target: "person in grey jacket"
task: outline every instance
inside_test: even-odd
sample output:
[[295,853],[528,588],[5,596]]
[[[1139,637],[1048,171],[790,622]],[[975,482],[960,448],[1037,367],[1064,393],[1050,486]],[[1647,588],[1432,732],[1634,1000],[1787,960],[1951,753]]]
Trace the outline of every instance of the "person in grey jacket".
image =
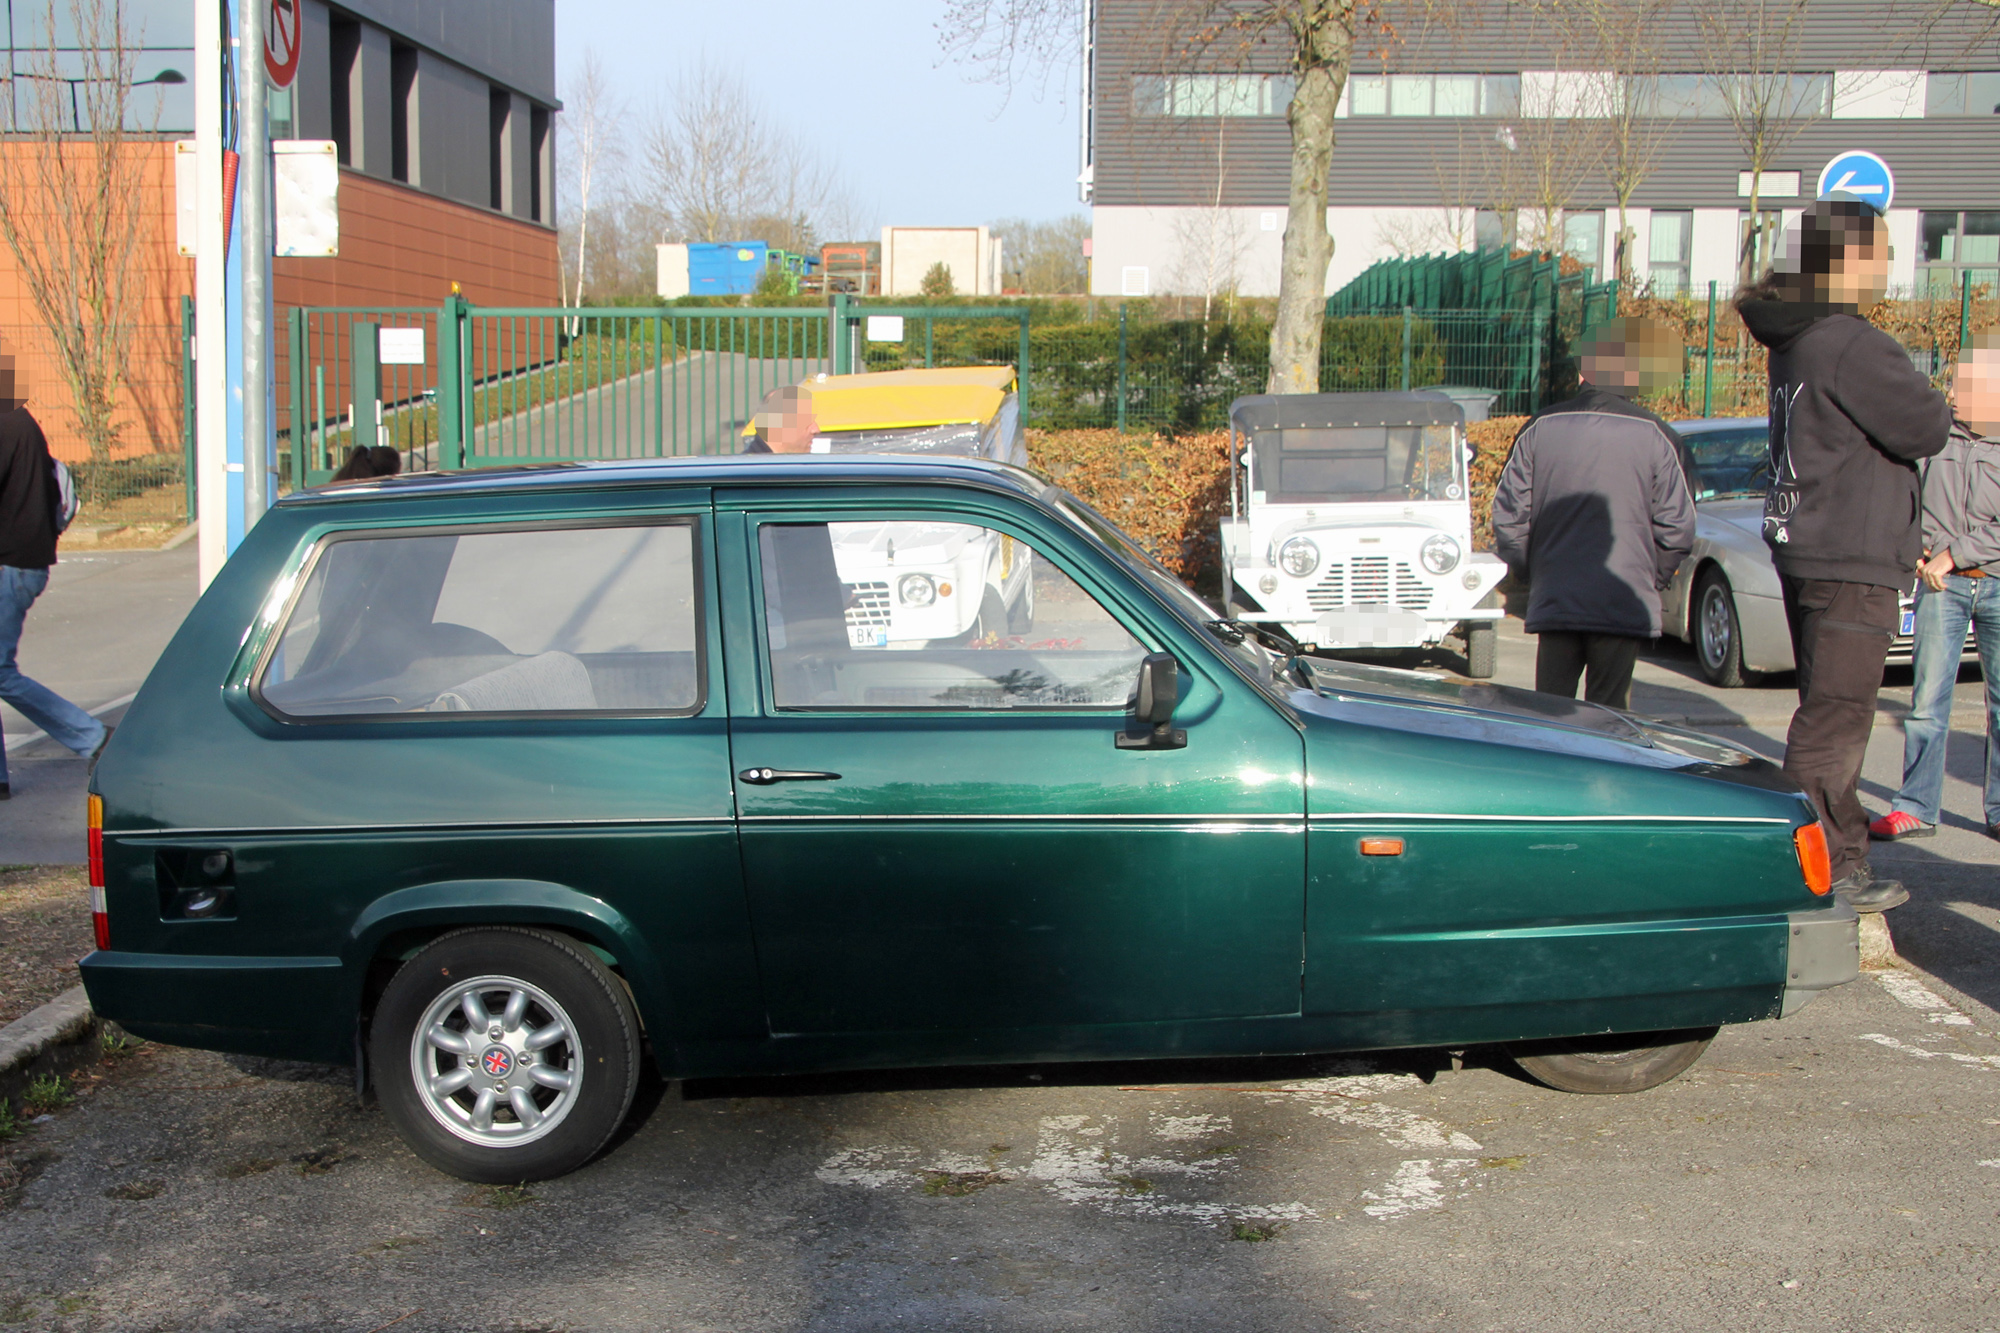
[[1588,702],[1626,709],[1638,647],[1661,633],[1661,593],[1694,544],[1695,516],[1678,436],[1661,418],[1631,402],[1631,396],[1679,375],[1681,339],[1664,321],[1628,316],[1596,327],[1586,337],[1580,363],[1582,392],[1533,416],[1521,429],[1497,485],[1492,513],[1496,552],[1530,588],[1525,628],[1539,636],[1535,689],[1574,698],[1582,677]]
[[1905,723],[1903,780],[1888,813],[1869,824],[1870,837],[1885,841],[1932,836],[1939,820],[1954,687],[1969,625],[1975,630],[1987,695],[1983,813],[1988,835],[2000,840],[2000,336],[1986,333],[1961,352],[1955,371],[1955,421],[1946,447],[1922,467],[1922,529],[1924,552],[1914,617],[1912,709]]

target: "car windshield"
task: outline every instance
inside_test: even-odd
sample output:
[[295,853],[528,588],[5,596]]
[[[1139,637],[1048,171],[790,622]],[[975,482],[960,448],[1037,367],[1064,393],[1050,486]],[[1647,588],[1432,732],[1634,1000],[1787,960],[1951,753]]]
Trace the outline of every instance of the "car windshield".
[[1252,490],[1273,503],[1319,503],[1458,500],[1464,496],[1461,456],[1454,428],[1442,425],[1372,425],[1261,430],[1254,433]]
[[1695,465],[1694,489],[1696,501],[1735,496],[1762,496],[1768,488],[1769,474],[1768,430],[1764,425],[1751,427],[1690,433],[1684,436]]
[[[1105,544],[1135,572],[1157,590],[1171,607],[1200,627],[1219,621],[1222,615],[1120,529],[1088,505],[1066,493],[1051,487],[1044,495],[1064,515]],[[1288,659],[1259,645],[1253,636],[1217,636],[1225,651],[1232,652],[1262,680]]]

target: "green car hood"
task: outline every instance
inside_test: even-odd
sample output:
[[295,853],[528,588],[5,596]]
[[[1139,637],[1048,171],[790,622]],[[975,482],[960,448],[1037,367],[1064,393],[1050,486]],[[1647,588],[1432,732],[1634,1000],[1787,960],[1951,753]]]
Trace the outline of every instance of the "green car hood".
[[1418,672],[1309,658],[1294,659],[1311,690],[1294,691],[1293,703],[1301,712],[1374,727],[1603,759],[1641,767],[1673,769],[1701,768],[1709,774],[1747,785],[1788,792],[1796,789],[1774,764],[1728,742],[1600,706],[1525,689],[1481,682],[1460,683]]

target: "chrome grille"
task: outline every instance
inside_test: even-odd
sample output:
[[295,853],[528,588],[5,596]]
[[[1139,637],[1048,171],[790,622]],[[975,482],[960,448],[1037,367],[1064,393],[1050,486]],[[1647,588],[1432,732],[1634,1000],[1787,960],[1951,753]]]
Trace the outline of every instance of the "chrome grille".
[[1329,562],[1319,582],[1307,591],[1308,603],[1315,613],[1326,612],[1342,606],[1391,606],[1414,612],[1426,611],[1432,601],[1434,590],[1409,564],[1385,557],[1364,556],[1345,563],[1338,561]]
[[846,624],[851,628],[887,626],[891,619],[889,585],[885,582],[863,582],[850,585],[855,603],[845,611]]

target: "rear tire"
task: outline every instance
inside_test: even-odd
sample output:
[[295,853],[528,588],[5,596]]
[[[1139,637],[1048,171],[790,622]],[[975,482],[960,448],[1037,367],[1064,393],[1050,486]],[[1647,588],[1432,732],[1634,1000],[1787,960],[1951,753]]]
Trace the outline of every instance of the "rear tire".
[[1491,679],[1497,670],[1497,627],[1493,622],[1482,621],[1468,624],[1465,635],[1467,655],[1467,675],[1473,679]]
[[1712,567],[1701,575],[1695,586],[1690,628],[1690,636],[1702,675],[1711,685],[1721,688],[1737,688],[1749,683],[1752,674],[1744,670],[1742,660],[1742,637],[1740,621],[1728,578]]
[[1671,1081],[1692,1066],[1706,1049],[1719,1029],[1709,1028],[1642,1034],[1617,1034],[1531,1043],[1517,1043],[1509,1048],[1509,1054],[1528,1075],[1553,1089],[1590,1096],[1641,1092]]
[[410,1149],[440,1171],[479,1184],[519,1183],[564,1175],[593,1158],[617,1131],[631,1105],[640,1071],[640,1027],[624,985],[586,947],[562,935],[516,927],[486,927],[443,935],[402,966],[391,980],[375,1012],[368,1053],[382,1109]]

